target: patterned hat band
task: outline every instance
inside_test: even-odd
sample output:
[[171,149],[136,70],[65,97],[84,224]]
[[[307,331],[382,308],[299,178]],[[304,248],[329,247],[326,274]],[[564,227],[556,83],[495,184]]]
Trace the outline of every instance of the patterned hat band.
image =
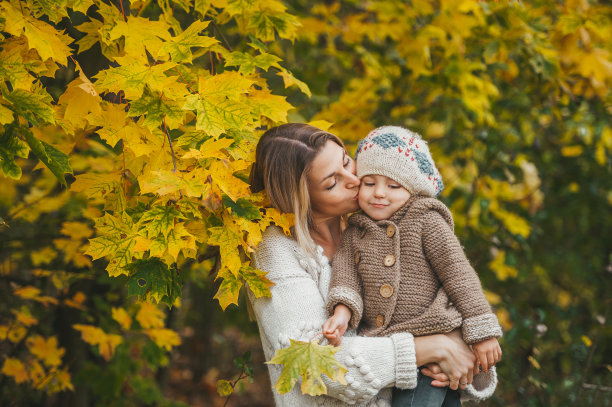
[[398,126],[383,126],[372,131],[359,143],[355,157],[357,162],[357,174],[360,178],[366,175],[373,174],[384,175],[399,183],[412,193],[433,197],[437,196],[444,188],[441,175],[436,167],[427,145],[420,135],[409,130]]

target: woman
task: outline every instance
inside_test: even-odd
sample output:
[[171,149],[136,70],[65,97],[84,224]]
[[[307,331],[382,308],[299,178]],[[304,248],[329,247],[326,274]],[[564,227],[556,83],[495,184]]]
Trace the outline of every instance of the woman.
[[[286,124],[268,130],[259,141],[256,152],[256,160],[251,173],[251,188],[254,193],[265,189],[271,205],[286,213],[295,213],[295,225],[291,237],[285,236],[278,227],[269,227],[253,257],[255,267],[268,272],[267,277],[274,282],[271,298],[256,298],[249,292],[249,300],[257,320],[266,359],[270,360],[278,349],[289,346],[289,339],[308,341],[318,333],[327,317],[325,305],[331,274],[330,262],[340,241],[344,223],[343,216],[358,209],[357,196],[359,180],[355,175],[355,165],[336,136],[306,124]],[[354,332],[344,337],[341,350],[335,356],[349,370],[345,377],[348,385],[332,382],[325,377],[328,395],[313,397],[301,394],[298,384],[289,394],[281,395],[273,390],[276,406],[343,406],[347,403],[368,406],[389,406],[391,398],[391,387],[415,388],[417,378],[417,366],[434,363],[431,375],[439,386],[448,385],[454,390],[472,383],[476,359],[458,335],[434,335],[414,338],[410,333],[400,333],[381,338],[355,336]],[[280,365],[268,365],[272,384],[276,383],[282,370]]]

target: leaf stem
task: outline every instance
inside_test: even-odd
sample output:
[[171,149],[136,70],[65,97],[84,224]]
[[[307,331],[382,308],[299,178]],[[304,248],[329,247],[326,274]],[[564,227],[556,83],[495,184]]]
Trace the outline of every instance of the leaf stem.
[[214,19],[212,19],[211,22],[213,27],[215,28],[222,38],[230,52],[233,52],[233,50],[231,46],[226,38],[216,23]]
[[[244,367],[243,370],[241,372],[239,377],[232,383],[230,383],[230,386],[233,388],[231,389],[235,389],[236,384],[242,379],[248,377],[248,375],[244,376],[243,377],[244,372]],[[232,393],[228,395],[228,396],[223,406],[223,407],[227,407],[226,406],[229,401],[229,400],[234,392],[232,390]]]
[[120,5],[122,14],[123,16],[124,22],[127,21],[125,11],[124,12],[123,0],[119,0]]
[[193,89],[178,69],[176,66],[175,68],[174,68],[181,78],[191,92],[195,94],[197,92],[193,90]]
[[167,137],[169,144],[171,152],[173,163],[173,172],[176,173],[177,171],[176,159],[171,138],[167,129],[165,121],[165,114],[163,118],[163,120],[162,118],[164,131]]

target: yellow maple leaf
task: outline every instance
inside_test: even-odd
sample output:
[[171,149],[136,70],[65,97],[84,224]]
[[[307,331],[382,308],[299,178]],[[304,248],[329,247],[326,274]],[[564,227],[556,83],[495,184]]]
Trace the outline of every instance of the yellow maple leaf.
[[39,250],[32,250],[30,253],[30,258],[34,266],[38,266],[49,263],[54,260],[57,256],[58,252],[49,246],[45,246]]
[[68,86],[66,90],[59,99],[58,104],[63,110],[63,118],[71,124],[75,128],[84,128],[87,123],[87,118],[88,114],[98,115],[102,113],[101,100],[91,83],[83,76],[88,81],[86,82],[80,77],[72,81]]
[[121,327],[125,330],[129,330],[131,326],[132,320],[132,319],[129,315],[125,310],[124,308],[118,307],[113,307],[112,310],[112,318],[119,323]]
[[44,337],[36,335],[27,338],[26,344],[31,353],[43,362],[46,366],[53,367],[61,365],[61,359],[65,352],[64,348],[58,346],[57,338],[54,336],[49,337],[46,341]]
[[64,304],[71,307],[83,310],[84,308],[83,303],[86,299],[87,298],[83,292],[79,291],[73,296],[72,300],[68,298],[64,300]]
[[518,270],[511,266],[505,264],[506,253],[502,250],[498,250],[494,260],[489,263],[489,267],[494,271],[497,277],[501,281],[503,281],[510,277],[515,278],[518,274]]
[[274,208],[265,208],[265,213],[263,217],[264,219],[264,223],[266,226],[270,224],[270,222],[274,222],[274,224],[282,228],[284,232],[287,236],[290,236],[292,228],[295,222],[295,218],[294,214],[281,213],[278,209]]
[[37,297],[40,293],[40,289],[37,288],[32,286],[26,286],[24,287],[15,289],[13,293],[13,294],[25,299],[33,299]]
[[82,340],[92,345],[98,345],[100,354],[106,361],[109,361],[113,354],[115,349],[123,340],[122,336],[115,334],[108,334],[98,327],[90,325],[78,324],[74,324],[73,328],[80,331],[82,336]]
[[208,244],[219,246],[220,250],[221,260],[225,268],[226,268],[236,275],[242,264],[238,251],[238,247],[242,245],[242,237],[243,233],[234,222],[228,222],[222,227],[213,227],[208,229],[209,235]]
[[22,306],[19,310],[12,309],[11,311],[15,316],[17,321],[21,324],[25,326],[30,326],[34,325],[38,323],[38,320],[34,317],[32,315],[30,311],[26,306]]
[[218,161],[212,163],[209,170],[211,176],[220,189],[228,195],[234,202],[240,198],[250,194],[250,186],[245,182],[235,177],[233,174],[238,171],[244,168],[241,164],[246,164],[246,162],[242,160],[238,160],[230,163]]
[[164,348],[169,351],[170,351],[173,346],[177,346],[181,344],[181,340],[179,336],[175,331],[164,328],[159,329],[147,329],[143,332],[150,337],[160,348]]
[[25,337],[27,333],[27,329],[24,325],[17,323],[11,325],[7,334],[7,336],[8,340],[14,343],[18,343]]
[[140,308],[136,315],[136,319],[139,323],[143,329],[157,328],[161,328],[165,325],[164,321],[165,315],[163,311],[157,306],[153,304],[144,302],[140,304]]
[[17,384],[25,382],[29,380],[29,377],[25,367],[21,361],[16,358],[9,357],[5,359],[1,372],[1,373],[8,376],[13,377],[13,378]]
[[530,235],[531,228],[529,224],[525,219],[514,213],[510,212],[498,207],[495,205],[491,205],[491,210],[492,214],[502,222],[508,231],[514,234],[522,236],[526,238]]
[[298,89],[310,98],[312,94],[307,84],[304,82],[296,78],[292,73],[285,69],[281,69],[277,74],[283,78],[285,88],[295,85],[299,88]]

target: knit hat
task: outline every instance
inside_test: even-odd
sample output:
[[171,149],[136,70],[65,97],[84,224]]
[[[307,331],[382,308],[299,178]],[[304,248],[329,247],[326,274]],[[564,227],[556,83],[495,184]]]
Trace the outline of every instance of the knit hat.
[[361,178],[366,175],[374,174],[387,176],[397,182],[413,194],[435,197],[442,191],[444,187],[441,176],[435,165],[426,143],[419,134],[398,126],[383,126],[372,131],[359,143],[355,157],[357,165],[357,176]]

